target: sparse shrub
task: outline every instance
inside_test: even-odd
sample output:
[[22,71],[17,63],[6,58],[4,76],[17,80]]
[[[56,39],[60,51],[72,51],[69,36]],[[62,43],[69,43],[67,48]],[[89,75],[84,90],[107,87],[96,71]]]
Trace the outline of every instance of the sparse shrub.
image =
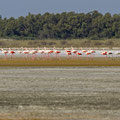
[[17,42],[12,42],[11,45],[13,47],[18,47],[19,45],[19,43]]
[[114,42],[110,40],[111,41],[106,41],[105,44],[107,46],[114,46]]
[[55,45],[57,43],[53,42],[50,42],[47,44],[51,45]]
[[90,40],[99,40],[100,39],[97,35],[93,35],[95,36],[90,37]]
[[0,41],[0,46],[4,47],[5,45],[6,47],[6,42],[2,41]]
[[35,45],[39,46],[40,44],[40,42],[36,41],[29,41],[28,44],[30,46],[37,46]]
[[41,45],[47,45],[47,42],[43,40],[42,42],[41,40]]
[[61,43],[59,44],[63,45],[67,44],[67,41],[63,40],[59,42]]
[[91,43],[91,41],[90,40],[86,40],[86,41],[81,42],[81,46],[85,47],[83,46],[87,47],[90,47]]
[[102,43],[98,41],[97,40],[94,44],[95,46],[99,46],[103,44]]
[[28,44],[29,45],[33,45],[33,41],[29,41]]

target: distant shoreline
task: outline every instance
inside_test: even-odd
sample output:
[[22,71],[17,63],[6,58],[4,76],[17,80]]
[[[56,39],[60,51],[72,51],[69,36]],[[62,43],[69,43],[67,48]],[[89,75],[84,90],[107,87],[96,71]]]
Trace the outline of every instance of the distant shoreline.
[[51,48],[55,47],[58,48],[67,48],[65,47],[70,48],[70,47],[79,48],[95,48],[99,49],[104,48],[111,49],[115,48],[116,49],[120,48],[120,39],[110,39],[96,40],[92,40],[85,38],[87,39],[62,39],[58,40],[54,39],[46,39],[38,40],[40,39],[32,40],[24,40],[20,39],[22,40],[8,39],[0,38],[0,48],[18,48],[23,47],[30,48],[34,47],[33,48],[41,47],[40,48],[46,47]]

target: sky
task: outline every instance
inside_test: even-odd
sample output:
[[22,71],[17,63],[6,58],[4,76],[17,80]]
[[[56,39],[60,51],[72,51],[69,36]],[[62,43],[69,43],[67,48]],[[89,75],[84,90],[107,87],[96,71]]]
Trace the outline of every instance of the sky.
[[54,13],[58,13],[67,12],[73,11],[77,13],[87,13],[94,10],[98,10],[99,12],[104,14],[108,12],[112,14],[119,14],[120,12],[120,0],[0,0],[0,16],[1,14],[3,18],[6,17],[8,18],[13,17],[18,18],[16,17],[23,16],[27,16],[29,12],[35,14],[39,14],[37,13],[44,14],[46,12]]

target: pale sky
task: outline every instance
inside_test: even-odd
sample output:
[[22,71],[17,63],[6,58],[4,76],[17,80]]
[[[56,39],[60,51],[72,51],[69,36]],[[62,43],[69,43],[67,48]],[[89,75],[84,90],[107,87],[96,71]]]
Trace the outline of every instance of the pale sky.
[[28,12],[35,14],[39,14],[38,13],[44,14],[45,12],[56,13],[67,12],[74,11],[78,13],[86,13],[95,10],[97,10],[102,13],[110,12],[111,14],[115,14],[115,13],[119,14],[120,12],[120,0],[0,0],[0,15],[4,16],[2,17],[8,17],[6,18],[13,17],[25,16],[29,13]]

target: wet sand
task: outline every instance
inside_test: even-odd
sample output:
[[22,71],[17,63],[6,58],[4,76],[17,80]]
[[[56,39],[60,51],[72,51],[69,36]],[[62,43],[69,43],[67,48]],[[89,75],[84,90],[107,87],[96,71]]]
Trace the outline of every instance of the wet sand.
[[120,116],[120,68],[118,67],[68,67],[70,68],[64,67],[52,67],[26,67],[28,68],[22,67],[23,68],[17,67],[1,67],[0,70],[0,119],[29,119],[52,120],[119,120]]
[[55,57],[51,58],[39,58],[39,59],[37,58],[33,59],[29,57],[27,58],[18,58],[0,59],[0,68],[1,66],[6,67],[10,66],[15,67],[26,67],[24,66],[29,67],[36,67],[34,66],[39,67],[37,66],[42,67],[40,66],[45,67],[49,67],[47,66],[56,67],[70,67],[77,66],[75,67],[84,66],[109,66],[107,67],[112,66],[120,66],[120,58],[112,57],[107,57],[107,56],[103,58],[101,57],[97,58],[91,57],[80,57],[80,56],[75,58],[71,56],[67,56],[69,57],[64,57],[60,58],[62,57],[54,58]]

